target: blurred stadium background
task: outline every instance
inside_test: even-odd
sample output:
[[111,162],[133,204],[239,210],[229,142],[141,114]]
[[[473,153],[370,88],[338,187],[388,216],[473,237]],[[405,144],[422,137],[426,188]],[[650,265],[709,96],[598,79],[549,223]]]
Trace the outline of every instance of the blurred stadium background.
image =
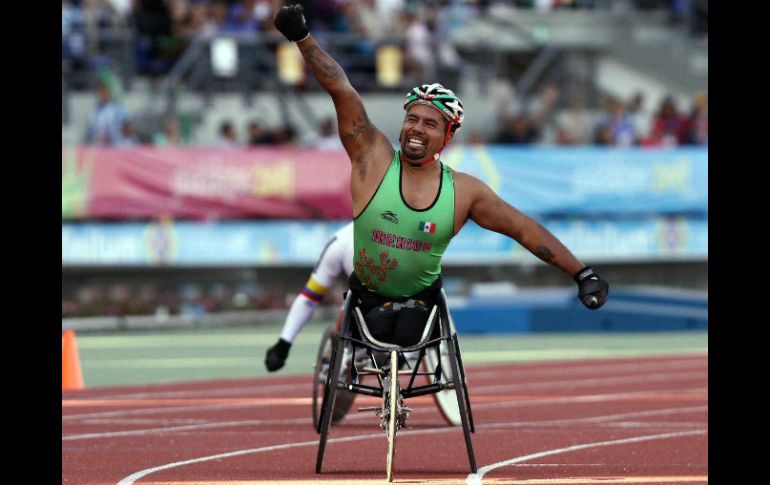
[[[307,0],[302,2],[314,37],[340,62],[363,97],[371,118],[396,144],[405,93],[415,84],[437,81],[454,90],[464,102],[467,122],[443,157],[448,164],[480,177],[510,203],[539,221],[611,283],[610,303],[597,313],[579,307],[572,281],[505,238],[468,224],[451,245],[444,262],[445,285],[461,333],[658,332],[705,332],[708,324],[708,2],[699,0],[359,0]],[[296,48],[272,28],[272,19],[282,0],[62,0],[62,328],[111,337],[146,331],[216,331],[254,326],[267,337],[250,342],[255,374],[263,371],[261,361],[296,293],[301,289],[327,238],[350,218],[349,164],[337,138],[333,104],[305,68]],[[342,302],[342,277],[317,313],[315,325],[334,319]],[[111,354],[131,346],[124,340],[96,346]],[[306,345],[312,355],[316,336],[312,333]],[[251,333],[234,331],[241,341]]]

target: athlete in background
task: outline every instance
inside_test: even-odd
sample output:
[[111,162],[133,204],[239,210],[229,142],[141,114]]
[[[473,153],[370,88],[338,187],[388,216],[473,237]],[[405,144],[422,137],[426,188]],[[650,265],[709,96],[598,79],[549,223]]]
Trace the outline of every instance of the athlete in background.
[[274,345],[267,350],[265,362],[268,371],[273,372],[283,367],[287,358],[291,347],[296,337],[312,317],[324,296],[342,271],[347,278],[353,271],[353,225],[352,221],[336,232],[326,244],[305,286],[295,299],[288,314],[279,339]]

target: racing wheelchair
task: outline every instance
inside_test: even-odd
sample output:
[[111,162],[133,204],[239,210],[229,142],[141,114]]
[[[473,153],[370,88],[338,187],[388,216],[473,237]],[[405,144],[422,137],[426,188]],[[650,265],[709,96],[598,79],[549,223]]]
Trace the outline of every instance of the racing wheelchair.
[[[386,473],[389,483],[393,478],[396,432],[405,426],[411,410],[404,404],[407,398],[431,394],[448,424],[462,427],[471,471],[475,473],[477,469],[470,435],[475,431],[465,376],[456,332],[447,306],[445,293],[442,288],[438,303],[431,309],[420,340],[412,346],[404,347],[380,341],[372,336],[352,291],[347,291],[340,321],[326,329],[319,348],[314,374],[312,406],[314,427],[320,436],[315,473],[321,473],[327,439],[332,422],[339,422],[350,409],[357,393],[382,398],[382,405],[358,409],[360,411],[374,411],[379,425],[387,433],[388,447],[386,462]],[[375,376],[376,382],[371,385],[362,383],[365,376]],[[420,385],[415,383],[417,376],[424,376],[429,383]]]

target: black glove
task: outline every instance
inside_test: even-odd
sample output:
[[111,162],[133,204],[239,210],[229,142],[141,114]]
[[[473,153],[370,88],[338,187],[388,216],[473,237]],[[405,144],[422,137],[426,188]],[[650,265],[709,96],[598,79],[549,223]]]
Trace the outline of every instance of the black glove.
[[276,15],[274,22],[275,27],[290,41],[297,42],[305,39],[309,33],[303,13],[303,7],[299,4],[281,7]]
[[268,349],[265,360],[264,362],[269,372],[273,372],[278,370],[284,366],[285,361],[288,356],[291,343],[280,338],[277,343]]
[[594,310],[599,308],[606,302],[609,289],[608,283],[601,279],[590,266],[586,266],[574,275],[574,279],[579,288],[578,296],[582,303],[588,308]]

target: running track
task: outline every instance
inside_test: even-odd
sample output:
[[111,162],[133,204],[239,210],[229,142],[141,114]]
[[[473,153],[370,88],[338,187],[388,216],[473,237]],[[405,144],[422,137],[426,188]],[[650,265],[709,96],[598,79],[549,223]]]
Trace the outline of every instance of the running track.
[[[588,484],[651,484],[708,483],[708,356],[704,353],[677,356],[484,365],[466,367],[476,427],[473,442],[479,471],[474,476],[470,472],[461,428],[446,426],[429,396],[410,399],[406,403],[413,409],[408,428],[398,433],[394,474],[396,483],[577,485]],[[356,405],[377,405],[376,399],[359,396],[346,420],[331,429],[322,476],[314,473],[318,436],[312,428],[310,413],[310,376],[283,376],[99,389],[62,393],[62,483],[84,485],[99,484],[238,485],[276,483],[368,484],[385,482],[386,436],[376,423],[373,412],[355,412]]]

